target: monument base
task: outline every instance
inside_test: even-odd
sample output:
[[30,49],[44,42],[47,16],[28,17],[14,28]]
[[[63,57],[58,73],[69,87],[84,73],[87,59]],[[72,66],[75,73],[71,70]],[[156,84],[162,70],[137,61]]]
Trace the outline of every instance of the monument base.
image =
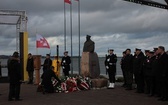
[[95,53],[85,52],[84,52],[82,53],[81,64],[81,75],[85,77],[96,78],[98,78],[100,76],[100,72],[99,61],[97,53],[93,52]]
[[109,80],[104,78],[100,78],[98,79],[91,79],[92,83],[92,87],[93,89],[96,88],[100,88],[107,87],[108,81]]

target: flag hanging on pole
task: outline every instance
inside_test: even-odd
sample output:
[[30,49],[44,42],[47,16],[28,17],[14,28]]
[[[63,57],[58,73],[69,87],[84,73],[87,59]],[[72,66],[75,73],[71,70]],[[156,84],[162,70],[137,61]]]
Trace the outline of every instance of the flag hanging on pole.
[[65,3],[71,4],[71,0],[64,0]]
[[46,39],[40,35],[38,33],[36,36],[36,48],[49,48],[50,50],[50,47]]

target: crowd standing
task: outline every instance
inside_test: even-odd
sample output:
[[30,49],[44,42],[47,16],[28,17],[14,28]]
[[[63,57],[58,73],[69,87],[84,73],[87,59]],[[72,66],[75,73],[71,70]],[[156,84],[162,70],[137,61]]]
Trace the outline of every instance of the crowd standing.
[[[149,50],[145,50],[145,55],[141,50],[141,49],[136,48],[135,51],[134,55],[131,54],[131,50],[129,49],[125,49],[127,50],[123,52],[123,56],[121,62],[121,67],[123,72],[124,82],[123,87],[127,88],[125,89],[127,90],[131,90],[134,88],[136,88],[136,93],[143,93],[148,94],[149,97],[155,96],[159,98],[157,99],[160,101],[168,101],[168,55],[165,51],[165,48],[162,46],[157,47],[159,48],[155,48],[151,51]],[[132,85],[134,81],[133,82],[133,78],[135,81],[136,87],[133,87]]]
[[[155,49],[151,51],[149,50],[145,50],[145,54],[143,53],[141,49],[136,48],[134,54],[131,54],[131,49],[127,49],[123,52],[123,56],[121,60],[121,66],[123,74],[124,82],[122,86],[123,87],[127,90],[131,90],[136,89],[136,93],[144,93],[151,97],[153,96],[157,96],[159,101],[168,101],[168,55],[163,46],[159,46],[158,48],[153,48]],[[71,62],[71,58],[68,56],[68,52],[66,50],[64,53],[64,57],[60,61],[58,56],[55,56],[55,59],[52,61],[50,57],[50,54],[46,54],[46,59],[44,60],[43,67],[42,81],[41,83],[44,87],[45,88],[45,92],[53,93],[54,92],[54,88],[51,81],[52,78],[55,78],[58,82],[60,85],[61,81],[59,80],[60,74],[60,67],[61,65],[64,75],[65,76],[69,76],[70,66]],[[21,78],[22,80],[20,66],[19,54],[18,52],[14,52],[11,58],[8,59],[7,65],[8,69],[9,85],[9,93],[8,100],[11,101],[15,100],[18,101],[22,100],[20,97]],[[114,53],[114,49],[109,49],[111,50],[108,50],[109,55],[107,55],[105,61],[105,65],[109,78],[109,84],[108,88],[113,89],[114,89],[115,85],[116,65],[117,60],[117,56]],[[34,63],[33,57],[31,53],[29,53],[28,56],[27,62],[27,66],[26,68],[28,73],[29,79],[28,84],[33,84]],[[134,88],[133,85],[135,82],[136,86]]]

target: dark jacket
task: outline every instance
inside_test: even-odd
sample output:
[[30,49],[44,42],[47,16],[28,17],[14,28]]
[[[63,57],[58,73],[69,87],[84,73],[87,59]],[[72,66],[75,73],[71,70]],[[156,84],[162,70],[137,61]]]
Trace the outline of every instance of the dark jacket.
[[124,60],[125,64],[124,62],[125,66],[123,67],[125,67],[125,71],[131,71],[132,73],[133,69],[133,58],[132,54],[128,54],[130,55],[126,55]]
[[8,70],[9,82],[13,84],[20,83],[21,77],[20,63],[19,62],[16,58],[12,58],[11,58],[9,63],[8,61]]
[[122,56],[121,61],[120,65],[121,63],[121,69],[124,70],[125,70],[125,57],[123,57]]
[[154,76],[154,70],[152,68],[153,62],[155,58],[156,57],[150,57],[152,58],[148,57],[144,60],[144,70],[143,68],[144,72],[144,76]]
[[156,73],[160,72],[158,68],[158,63],[159,65],[158,61],[159,57],[157,54],[155,57],[154,55],[154,59],[152,63],[152,69],[154,73],[155,78],[158,74]]
[[117,56],[114,54],[110,55],[109,54],[106,58],[105,62],[105,66],[108,66],[110,70],[111,69],[116,70],[116,68]]
[[28,73],[30,71],[34,71],[34,63],[33,56],[32,58],[28,58],[27,63],[26,71],[27,69]]
[[160,56],[158,60],[158,68],[160,72],[158,72],[158,76],[163,78],[168,77],[168,55],[165,53],[161,55]]
[[138,55],[135,55],[133,59],[133,70],[134,74],[142,74],[143,72],[143,66],[144,58],[144,54],[142,52]]
[[71,59],[69,56],[65,57],[65,56],[62,58],[61,65],[63,67],[63,71],[64,70],[70,71],[70,67]]
[[60,84],[61,82],[55,74],[53,70],[52,71],[51,69],[46,71],[42,74],[41,79],[42,77],[42,83],[41,83],[44,87],[46,92],[54,92],[54,88],[51,80],[52,80],[53,76]]
[[43,65],[43,71],[49,70],[52,65],[52,60],[50,58],[46,58]]

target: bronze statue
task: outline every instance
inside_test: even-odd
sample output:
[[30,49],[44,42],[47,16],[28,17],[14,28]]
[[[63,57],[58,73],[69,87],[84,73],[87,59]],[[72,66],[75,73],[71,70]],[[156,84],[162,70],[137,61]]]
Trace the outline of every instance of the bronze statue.
[[86,42],[84,43],[83,52],[89,52],[93,53],[95,48],[95,43],[90,39],[91,37],[92,36],[88,35],[86,37]]

